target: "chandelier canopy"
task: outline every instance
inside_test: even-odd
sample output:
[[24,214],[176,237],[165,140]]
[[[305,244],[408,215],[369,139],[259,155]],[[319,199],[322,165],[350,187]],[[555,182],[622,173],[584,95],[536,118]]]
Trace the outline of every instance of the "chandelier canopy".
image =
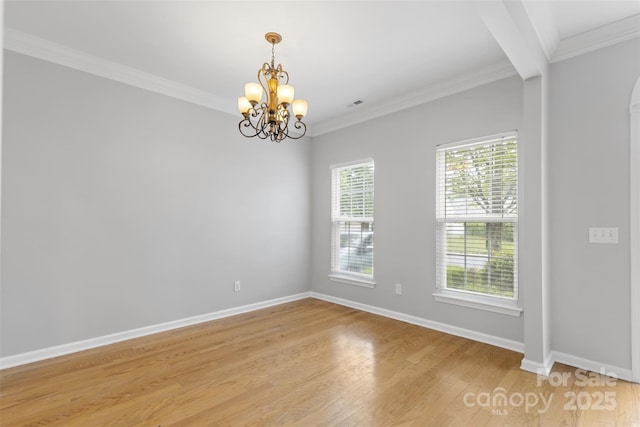
[[[243,117],[239,124],[239,130],[244,137],[257,137],[261,139],[268,139],[278,143],[287,138],[298,139],[306,134],[306,126],[302,119],[307,113],[308,105],[306,101],[301,99],[294,99],[294,88],[288,84],[289,76],[279,63],[276,68],[274,53],[276,44],[283,39],[278,33],[270,32],[265,34],[265,38],[272,46],[271,64],[265,62],[258,72],[258,83],[246,83],[244,96],[238,98],[238,107]],[[290,105],[296,120],[291,127],[295,129],[290,133],[289,121],[291,116]],[[263,103],[263,91],[268,95]]]

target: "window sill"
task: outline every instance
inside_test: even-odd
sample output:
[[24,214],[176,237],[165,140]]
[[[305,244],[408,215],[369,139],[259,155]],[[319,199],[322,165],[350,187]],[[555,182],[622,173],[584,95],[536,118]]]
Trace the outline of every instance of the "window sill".
[[442,290],[438,290],[433,295],[435,301],[447,303],[496,313],[519,317],[524,310],[517,305],[515,301],[503,300],[498,298],[486,297],[479,295],[453,292]]
[[331,281],[349,284],[364,287],[370,288],[374,288],[376,283],[371,279],[364,278],[347,275],[336,273],[332,273],[328,276]]

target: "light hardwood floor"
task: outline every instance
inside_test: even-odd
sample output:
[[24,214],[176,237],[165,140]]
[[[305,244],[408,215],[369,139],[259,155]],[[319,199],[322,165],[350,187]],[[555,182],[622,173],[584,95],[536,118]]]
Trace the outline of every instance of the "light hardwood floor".
[[314,299],[307,299],[11,369],[0,371],[0,425],[5,426],[59,425],[64,426],[403,426],[640,426],[640,385],[619,380],[600,385],[606,378],[587,374],[565,365],[555,365],[552,384],[519,369],[521,354]]

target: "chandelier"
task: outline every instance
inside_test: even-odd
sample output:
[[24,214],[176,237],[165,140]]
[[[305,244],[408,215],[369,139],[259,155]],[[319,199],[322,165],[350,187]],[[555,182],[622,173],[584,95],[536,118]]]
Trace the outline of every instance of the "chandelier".
[[[278,143],[287,138],[298,139],[306,134],[306,126],[302,119],[307,113],[308,105],[306,101],[301,99],[294,100],[294,88],[288,84],[289,76],[287,72],[283,70],[279,63],[276,68],[274,53],[276,44],[283,40],[279,34],[272,32],[265,34],[265,38],[272,46],[271,64],[265,62],[258,72],[258,83],[246,83],[245,88],[245,96],[238,98],[238,107],[243,117],[239,124],[240,133],[244,136],[250,138],[256,136],[261,139],[268,139]],[[296,119],[292,126],[293,130],[289,127],[289,121],[291,117],[290,106]],[[267,93],[267,99],[263,103],[263,92]]]

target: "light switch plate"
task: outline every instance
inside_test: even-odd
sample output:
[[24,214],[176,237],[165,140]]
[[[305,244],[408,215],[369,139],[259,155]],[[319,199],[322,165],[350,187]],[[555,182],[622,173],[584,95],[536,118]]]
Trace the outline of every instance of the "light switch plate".
[[589,243],[604,244],[618,244],[619,240],[618,231],[619,231],[618,227],[589,227]]

